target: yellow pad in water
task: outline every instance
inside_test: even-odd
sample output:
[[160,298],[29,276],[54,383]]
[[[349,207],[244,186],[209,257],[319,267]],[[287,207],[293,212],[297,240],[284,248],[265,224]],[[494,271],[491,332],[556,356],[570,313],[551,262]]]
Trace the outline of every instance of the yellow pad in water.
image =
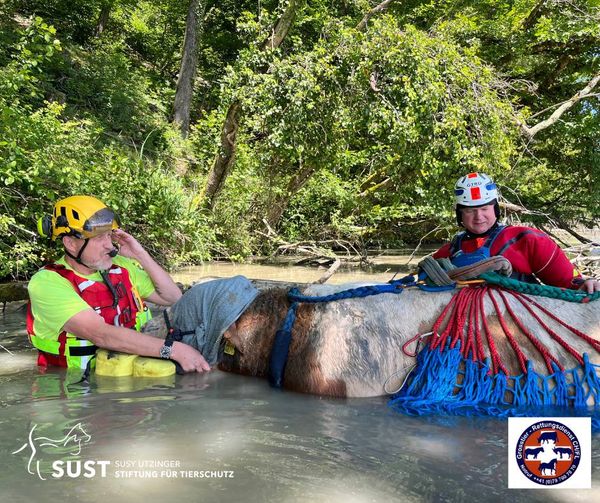
[[134,362],[138,357],[138,355],[127,354],[123,353],[108,351],[104,349],[99,349],[96,353],[96,364],[95,371],[97,375],[118,377],[129,376],[133,375],[133,370]]
[[138,357],[133,366],[133,375],[137,377],[166,377],[175,374],[176,370],[175,364],[171,361],[162,359],[142,357]]

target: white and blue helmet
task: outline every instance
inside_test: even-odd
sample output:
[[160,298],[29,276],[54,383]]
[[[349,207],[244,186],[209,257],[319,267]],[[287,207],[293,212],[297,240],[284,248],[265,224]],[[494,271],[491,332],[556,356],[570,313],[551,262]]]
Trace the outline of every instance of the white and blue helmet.
[[498,190],[496,185],[489,176],[483,173],[472,172],[459,179],[456,184],[454,190],[457,207],[463,206],[474,207],[486,205],[498,200]]

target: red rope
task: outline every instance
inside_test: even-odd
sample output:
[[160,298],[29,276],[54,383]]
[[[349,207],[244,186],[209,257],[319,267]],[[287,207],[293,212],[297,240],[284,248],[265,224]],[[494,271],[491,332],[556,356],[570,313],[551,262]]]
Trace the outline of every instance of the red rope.
[[[443,335],[439,334],[440,328],[450,309],[454,307],[457,301],[458,295],[454,295],[434,324],[432,330],[434,336],[431,341],[430,348],[434,349],[438,347],[443,348],[445,343],[445,336],[442,342],[442,336]],[[449,319],[453,319],[455,311],[453,310]],[[444,344],[441,343],[444,342]]]
[[[536,335],[529,331],[515,313],[507,296],[502,289],[495,286],[479,285],[474,287],[463,288],[453,296],[433,325],[432,331],[434,335],[430,342],[430,349],[454,348],[460,341],[461,353],[464,359],[470,358],[474,361],[484,361],[486,357],[485,341],[487,344],[492,365],[490,372],[509,374],[501,357],[487,320],[485,313],[485,296],[490,297],[500,325],[509,344],[515,354],[522,372],[527,373],[528,359],[510,329],[493,292],[496,291],[502,300],[508,315],[537,352],[541,355],[549,373],[554,372],[553,363],[561,370],[565,370],[557,358],[553,356]],[[600,342],[563,321],[533,299],[519,292],[507,291],[510,295],[516,299],[548,334],[555,341],[582,365],[583,359],[581,354],[546,323],[535,310],[534,307],[570,331],[600,352]],[[408,354],[406,347],[421,335],[417,335],[403,345],[403,351]]]
[[473,288],[467,288],[462,291],[457,302],[458,318],[457,316],[454,329],[452,333],[452,337],[450,345],[450,349],[454,348],[460,339],[462,348],[465,344],[464,337],[464,331],[465,323],[468,317],[471,304],[470,300],[473,295]]
[[[490,332],[490,328],[487,321],[483,302],[484,294],[489,289],[485,286],[479,301],[479,309],[481,312],[481,319],[490,351],[490,357],[492,361],[492,369],[495,375],[501,370],[505,375],[509,375],[507,370],[500,358],[500,354],[496,348],[496,344],[493,337]],[[501,311],[496,310],[497,314]]]
[[474,335],[475,319],[477,316],[477,305],[475,300],[479,292],[474,288],[471,297],[473,297],[473,301],[467,305],[468,312],[466,317],[467,319],[467,332],[464,343],[461,342],[462,354],[465,359],[469,357],[469,353],[471,353],[471,359],[476,362],[476,356],[474,352]]
[[537,337],[529,331],[517,317],[511,307],[503,291],[499,289],[497,291],[503,300],[506,308],[510,315],[521,331],[529,340],[542,356],[546,365],[548,372],[553,374],[554,370],[552,367],[551,362],[555,363],[561,371],[565,370],[558,360],[549,353],[547,349],[541,343]]
[[511,291],[509,292],[521,299],[524,299],[536,307],[545,314],[558,323],[569,330],[574,334],[585,341],[593,347],[596,351],[600,352],[600,341],[596,340],[560,319],[546,308],[533,299],[526,295],[516,292]]
[[407,348],[409,344],[410,344],[416,340],[418,341],[422,336],[423,338],[425,334],[422,334],[418,333],[403,344],[402,349],[405,355],[409,356],[410,357],[416,357],[419,348],[419,344],[417,341],[417,344],[414,352],[409,352]]
[[569,353],[577,360],[580,365],[583,365],[583,359],[581,355],[576,352],[574,348],[570,345],[563,339],[553,330],[534,312],[532,307],[528,305],[521,297],[521,295],[515,295],[511,292],[509,292],[525,307],[530,314],[546,331],[551,337],[555,340]]
[[488,322],[485,319],[483,305],[484,289],[478,289],[479,294],[478,297],[478,305],[479,309],[476,310],[475,322],[476,330],[476,348],[477,356],[480,361],[485,361],[485,354],[483,346],[483,341],[481,335],[479,320],[479,315],[481,314],[482,319],[484,322],[484,331],[485,329],[485,324]]
[[[509,343],[517,357],[522,373],[527,373],[527,359],[505,321],[504,317],[498,314],[498,319],[503,331],[508,339]],[[500,313],[500,309],[491,289],[488,290],[488,294],[494,306],[496,313]],[[488,343],[490,344],[490,348],[495,347],[494,344],[493,338],[488,336]],[[504,368],[504,370],[507,376],[508,374]],[[484,315],[483,317],[484,321],[486,319]],[[483,309],[483,303],[482,305],[482,311]]]

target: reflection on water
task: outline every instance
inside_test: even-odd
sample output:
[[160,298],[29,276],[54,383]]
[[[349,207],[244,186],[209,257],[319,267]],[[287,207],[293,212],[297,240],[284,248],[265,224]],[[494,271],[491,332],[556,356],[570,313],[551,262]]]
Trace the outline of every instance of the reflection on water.
[[[276,501],[280,502],[465,501],[598,501],[598,489],[585,491],[507,490],[506,422],[487,418],[413,418],[398,415],[385,407],[385,398],[337,400],[274,390],[263,380],[216,372],[205,375],[185,375],[166,380],[92,377],[90,384],[79,383],[80,373],[54,369],[43,373],[35,365],[35,355],[24,342],[24,312],[13,310],[0,319],[1,344],[14,354],[0,350],[0,430],[2,501],[30,502],[35,500],[152,502],[157,501]],[[89,437],[79,438],[81,450],[76,455],[71,443],[55,449],[38,443],[34,458],[48,480],[26,472],[32,450],[11,454],[26,443],[33,425],[38,436],[60,438],[79,423]],[[92,477],[53,479],[53,462],[84,462],[108,461],[104,478],[98,467]],[[593,485],[600,483],[600,438],[593,439]],[[209,270],[206,274],[218,276],[239,273]]]

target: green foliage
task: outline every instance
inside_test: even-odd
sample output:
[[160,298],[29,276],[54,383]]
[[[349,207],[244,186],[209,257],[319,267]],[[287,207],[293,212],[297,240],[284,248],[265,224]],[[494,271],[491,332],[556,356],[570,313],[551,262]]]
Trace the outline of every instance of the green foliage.
[[56,31],[54,27],[47,24],[40,18],[36,16],[25,29],[18,30],[15,34],[15,43],[7,49],[8,63],[2,70],[3,77],[0,81],[0,96],[6,97],[27,103],[37,103],[43,96],[44,90],[47,86],[46,75],[48,68],[55,60],[57,55],[62,49],[60,41],[56,37]]
[[595,227],[600,217],[600,163],[597,133],[600,129],[600,116],[596,113],[592,114],[585,106],[579,106],[571,115],[570,119],[556,124],[551,131],[544,131],[540,134],[539,145],[536,145],[536,154],[541,159],[552,159],[553,165],[537,163],[536,169],[528,169],[532,163],[524,162],[517,170],[525,181],[527,190],[518,190],[525,206],[539,208],[554,217],[581,222],[589,227]]
[[[116,209],[122,216],[125,227],[142,241],[158,259],[172,265],[207,259],[214,244],[214,236],[206,216],[180,179],[171,175],[167,163],[172,150],[164,149],[164,159],[158,157],[149,162],[134,150],[104,135],[98,118],[69,118],[65,114],[66,106],[53,102],[39,103],[40,92],[23,92],[31,89],[39,91],[42,79],[37,79],[37,70],[54,55],[54,50],[60,46],[53,37],[54,31],[40,20],[35,19],[14,49],[14,61],[0,72],[1,91],[0,96],[0,226],[3,235],[0,244],[0,277],[23,277],[32,272],[60,249],[35,236],[36,220],[52,209],[52,204],[59,198],[78,193],[94,194]],[[134,106],[120,102],[115,108],[123,115]],[[157,125],[168,133],[171,127],[163,121]],[[104,81],[106,85],[104,91],[117,90]],[[138,83],[131,92],[139,92],[142,86]],[[153,125],[149,120],[143,120],[146,127]],[[39,32],[52,34],[49,39]]]
[[242,144],[237,153],[237,159],[236,168],[217,203],[213,216],[213,220],[218,244],[215,253],[230,260],[239,261],[256,252],[260,245],[260,239],[254,232],[259,226],[255,220],[258,213],[254,199],[255,195],[261,191],[263,186],[259,176],[252,170],[251,154]]
[[345,240],[360,241],[362,236],[369,232],[369,228],[365,225],[364,216],[355,210],[359,202],[356,196],[358,187],[349,181],[344,181],[333,173],[323,170],[315,175],[291,202],[282,219],[281,226],[283,236],[290,242],[301,241],[310,236],[311,239],[322,241],[333,240]]
[[[447,38],[430,36],[408,25],[403,31],[392,16],[382,16],[372,21],[371,29],[366,35],[332,20],[322,40],[310,50],[303,50],[286,56],[248,51],[228,76],[227,85],[241,102],[245,113],[243,137],[238,141],[253,153],[247,157],[262,184],[262,189],[255,194],[252,217],[259,224],[265,215],[271,226],[278,226],[289,239],[325,238],[328,234],[353,241],[388,242],[414,238],[414,230],[404,233],[398,230],[398,219],[420,218],[435,223],[448,213],[452,187],[448,182],[468,171],[479,169],[502,178],[510,176],[510,160],[515,154],[514,112],[510,103],[497,92],[497,82],[491,69],[471,53],[462,51]],[[320,202],[316,201],[316,189],[298,192],[314,172],[320,181]]]
[[80,43],[87,41],[93,34],[103,0],[12,0],[12,7],[14,11],[26,18],[35,17],[40,17],[53,26],[61,33],[61,40],[74,40]]
[[72,54],[72,63],[60,88],[69,98],[69,113],[74,114],[82,108],[90,118],[100,122],[104,129],[111,130],[137,144],[141,144],[151,131],[164,128],[165,117],[169,112],[167,101],[160,95],[161,89],[156,89],[148,75],[134,66],[123,50],[122,43],[98,42],[93,51],[80,54]]
[[[445,0],[440,2],[403,2],[399,9],[403,18],[415,23],[422,29],[440,33],[472,51],[490,64],[497,75],[502,75],[504,91],[509,99],[521,110],[530,126],[550,116],[561,103],[569,99],[582,89],[600,69],[597,49],[600,43],[600,4],[596,1],[555,1],[521,0],[511,1],[487,0],[481,1]],[[520,153],[512,157],[513,169],[509,186],[529,208],[543,210],[567,220],[592,224],[600,217],[600,208],[595,204],[600,187],[600,173],[598,169],[598,100],[589,97],[563,115],[557,124],[539,133],[532,142],[526,138],[517,147]]]
[[120,213],[126,229],[135,235],[164,263],[172,265],[195,262],[208,258],[214,245],[214,236],[206,218],[178,177],[172,177],[160,162],[149,169],[141,159],[132,156],[132,152],[117,143],[108,143],[99,148],[97,144],[98,131],[85,122],[63,121],[61,117],[62,106],[51,104],[32,113],[0,103],[0,129],[3,133],[3,139],[0,143],[0,158],[5,160],[0,168],[0,177],[3,181],[0,196],[0,220],[4,229],[1,247],[3,268],[0,275],[18,277],[34,270],[41,265],[40,259],[48,256],[47,243],[31,235],[31,230],[35,230],[37,218],[51,210],[51,204],[58,199],[72,194],[83,193],[96,195]]
[[[309,239],[348,241],[357,246],[391,246],[417,239],[436,228],[435,238],[452,231],[452,189],[455,179],[469,170],[484,170],[495,178],[508,199],[572,222],[594,225],[600,215],[599,109],[597,96],[587,96],[531,140],[522,134],[518,124],[536,125],[579,91],[599,72],[600,7],[597,1],[481,0],[409,0],[391,3],[387,11],[373,16],[363,32],[355,27],[374,3],[366,0],[298,2],[294,23],[283,44],[275,50],[260,49],[288,2],[206,1],[200,31],[191,136],[184,140],[169,122],[181,56],[188,3],[174,0],[8,0],[0,5],[0,261],[0,277],[25,277],[58,249],[32,235],[38,217],[49,211],[55,199],[74,193],[93,193],[118,210],[127,228],[164,262],[172,265],[220,256],[237,260],[272,248],[264,221],[289,242]],[[221,140],[221,128],[228,106],[235,100],[241,104],[235,163],[213,210],[204,210],[202,193]]]
[[374,196],[376,202],[409,203],[428,212],[428,207],[441,212],[449,197],[447,180],[456,179],[467,170],[481,170],[500,177],[510,166],[510,159],[514,152],[513,109],[495,90],[496,82],[491,69],[475,57],[461,51],[447,39],[426,34],[409,26],[402,32],[391,17],[377,18],[372,27],[373,31],[353,50],[349,42],[342,44],[350,52],[345,56],[355,62],[346,94],[351,102],[349,123],[367,149],[370,166],[369,174],[386,175],[392,180],[383,194],[376,192]]

